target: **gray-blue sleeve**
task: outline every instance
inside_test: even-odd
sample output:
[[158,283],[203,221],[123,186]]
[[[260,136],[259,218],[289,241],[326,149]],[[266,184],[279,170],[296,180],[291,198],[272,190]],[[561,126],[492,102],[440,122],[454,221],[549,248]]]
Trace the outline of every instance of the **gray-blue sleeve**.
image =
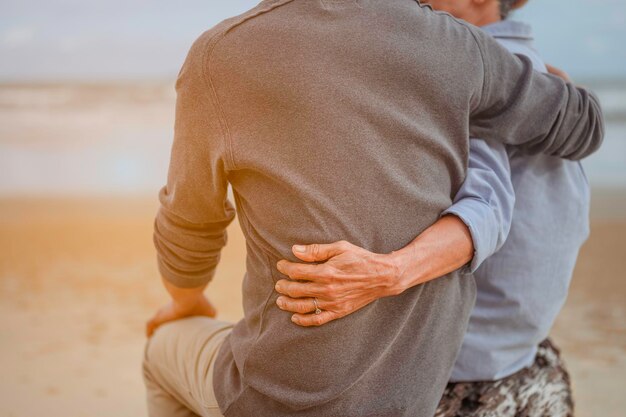
[[470,231],[474,246],[474,256],[471,262],[463,268],[463,273],[474,272],[486,258],[493,254],[502,246],[508,235],[512,219],[515,200],[508,155],[505,146],[499,142],[476,139],[470,139],[470,147],[469,164],[466,179],[455,196],[452,206],[445,210],[442,215],[451,214],[456,215],[466,224]]

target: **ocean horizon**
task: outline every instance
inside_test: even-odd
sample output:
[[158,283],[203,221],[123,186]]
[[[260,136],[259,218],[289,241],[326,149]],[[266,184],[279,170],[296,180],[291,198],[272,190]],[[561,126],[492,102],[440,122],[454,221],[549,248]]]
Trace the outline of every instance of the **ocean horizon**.
[[[153,195],[165,183],[173,131],[175,94],[173,81],[120,82],[116,81],[94,81],[90,82],[72,82],[0,83],[0,196],[31,195]],[[626,192],[626,79],[618,80],[586,80],[579,84],[589,87],[598,94],[604,110],[606,122],[606,136],[602,149],[582,162],[592,187]]]

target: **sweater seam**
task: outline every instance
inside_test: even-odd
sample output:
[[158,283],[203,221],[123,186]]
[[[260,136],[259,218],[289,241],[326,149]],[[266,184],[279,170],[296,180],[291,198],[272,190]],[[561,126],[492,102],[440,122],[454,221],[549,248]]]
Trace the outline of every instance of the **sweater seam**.
[[204,53],[202,61],[202,73],[205,84],[207,83],[211,91],[213,99],[218,111],[218,117],[226,145],[228,156],[228,160],[231,170],[236,170],[236,165],[234,155],[233,146],[232,133],[230,128],[214,84],[211,72],[211,62],[212,54],[219,42],[224,39],[227,33],[246,22],[258,16],[269,12],[276,8],[291,2],[295,0],[277,0],[277,1],[260,10],[247,16],[243,17],[226,28],[219,34],[208,41],[212,43]]
[[482,70],[483,78],[482,83],[482,87],[480,99],[477,108],[481,109],[484,101],[487,94],[486,90],[488,85],[488,72],[489,68],[485,59],[484,50],[475,33],[469,28],[465,25],[462,26],[471,34],[478,49],[481,57],[481,61],[483,72]]
[[[264,318],[271,299],[274,291],[271,289],[265,301],[263,309],[261,315],[259,319],[260,322],[258,331],[253,343],[252,343],[250,348],[246,354],[241,372],[241,376],[242,382],[245,388],[233,399],[223,414],[226,414],[231,407],[240,399],[247,390],[251,388],[249,384],[244,381],[245,378],[246,368],[250,354],[250,350],[254,349],[255,345],[257,344],[261,334],[264,323],[263,317]],[[269,256],[265,254],[267,266],[271,268],[271,262],[269,262]],[[273,276],[273,275],[270,270],[270,275]]]
[[[241,372],[241,376],[242,382],[245,388],[232,400],[224,412],[225,416],[230,409],[243,395],[247,390],[251,388],[250,385],[244,382],[246,366],[250,355],[250,350],[246,353]],[[242,227],[247,232],[248,236],[252,236],[251,229],[248,219],[239,198],[239,196],[235,191],[234,196],[235,200],[239,208],[238,212],[241,220]],[[263,318],[265,317],[268,306],[274,292],[273,287],[272,287],[265,301],[263,309],[259,320],[260,322],[258,332],[251,345],[252,350],[257,343],[263,327]],[[266,265],[273,283],[276,282],[272,268],[271,256],[261,243],[259,246],[265,258]]]
[[210,72],[207,75],[207,69],[210,65],[210,58],[214,49],[219,42],[224,36],[224,32],[219,37],[211,39],[209,42],[213,42],[205,52],[202,61],[202,73],[204,81],[208,86],[215,105],[218,112],[218,118],[227,150],[228,154],[228,161],[232,170],[235,166],[233,156],[231,142],[232,142],[230,130],[221,104],[214,85]]
[[249,385],[245,385],[245,387],[241,392],[228,406],[223,413],[225,417],[227,417],[227,415],[230,410],[233,406],[246,392],[250,387]]

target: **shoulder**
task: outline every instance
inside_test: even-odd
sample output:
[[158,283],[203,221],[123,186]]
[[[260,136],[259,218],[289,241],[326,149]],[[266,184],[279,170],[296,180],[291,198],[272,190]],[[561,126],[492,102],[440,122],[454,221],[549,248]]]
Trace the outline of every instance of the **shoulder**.
[[217,45],[224,41],[232,30],[245,27],[245,24],[255,19],[259,19],[266,14],[282,6],[292,2],[294,0],[264,0],[252,9],[224,20],[201,33],[193,42],[188,53],[188,59],[192,59],[197,62],[205,63],[211,57],[215,50]]
[[482,37],[484,34],[479,28],[465,21],[454,16],[447,12],[433,9],[429,4],[420,4],[418,3],[426,18],[430,20],[435,25],[446,31],[451,35],[458,33],[464,36],[470,35],[477,42],[476,36]]
[[485,70],[485,57],[484,50],[489,48],[491,44],[498,44],[479,28],[444,11],[435,10],[428,4],[418,4],[421,10],[419,22],[425,26],[422,32],[428,39],[428,43],[441,54],[446,57],[447,62],[461,62],[465,71],[471,72],[471,68],[482,74]]

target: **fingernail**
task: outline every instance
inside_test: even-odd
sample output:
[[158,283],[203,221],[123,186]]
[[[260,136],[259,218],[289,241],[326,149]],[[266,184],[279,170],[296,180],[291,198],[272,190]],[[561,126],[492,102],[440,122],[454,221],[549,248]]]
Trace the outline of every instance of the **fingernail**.
[[291,318],[292,322],[295,322],[293,323],[299,324],[299,320],[296,316],[292,316]]
[[294,245],[293,248],[295,252],[304,253],[306,251],[306,247],[302,245]]
[[279,283],[276,283],[275,286],[276,291],[280,291],[281,287]]
[[282,308],[284,303],[283,299],[280,296],[278,299],[277,297],[276,303],[278,306]]

